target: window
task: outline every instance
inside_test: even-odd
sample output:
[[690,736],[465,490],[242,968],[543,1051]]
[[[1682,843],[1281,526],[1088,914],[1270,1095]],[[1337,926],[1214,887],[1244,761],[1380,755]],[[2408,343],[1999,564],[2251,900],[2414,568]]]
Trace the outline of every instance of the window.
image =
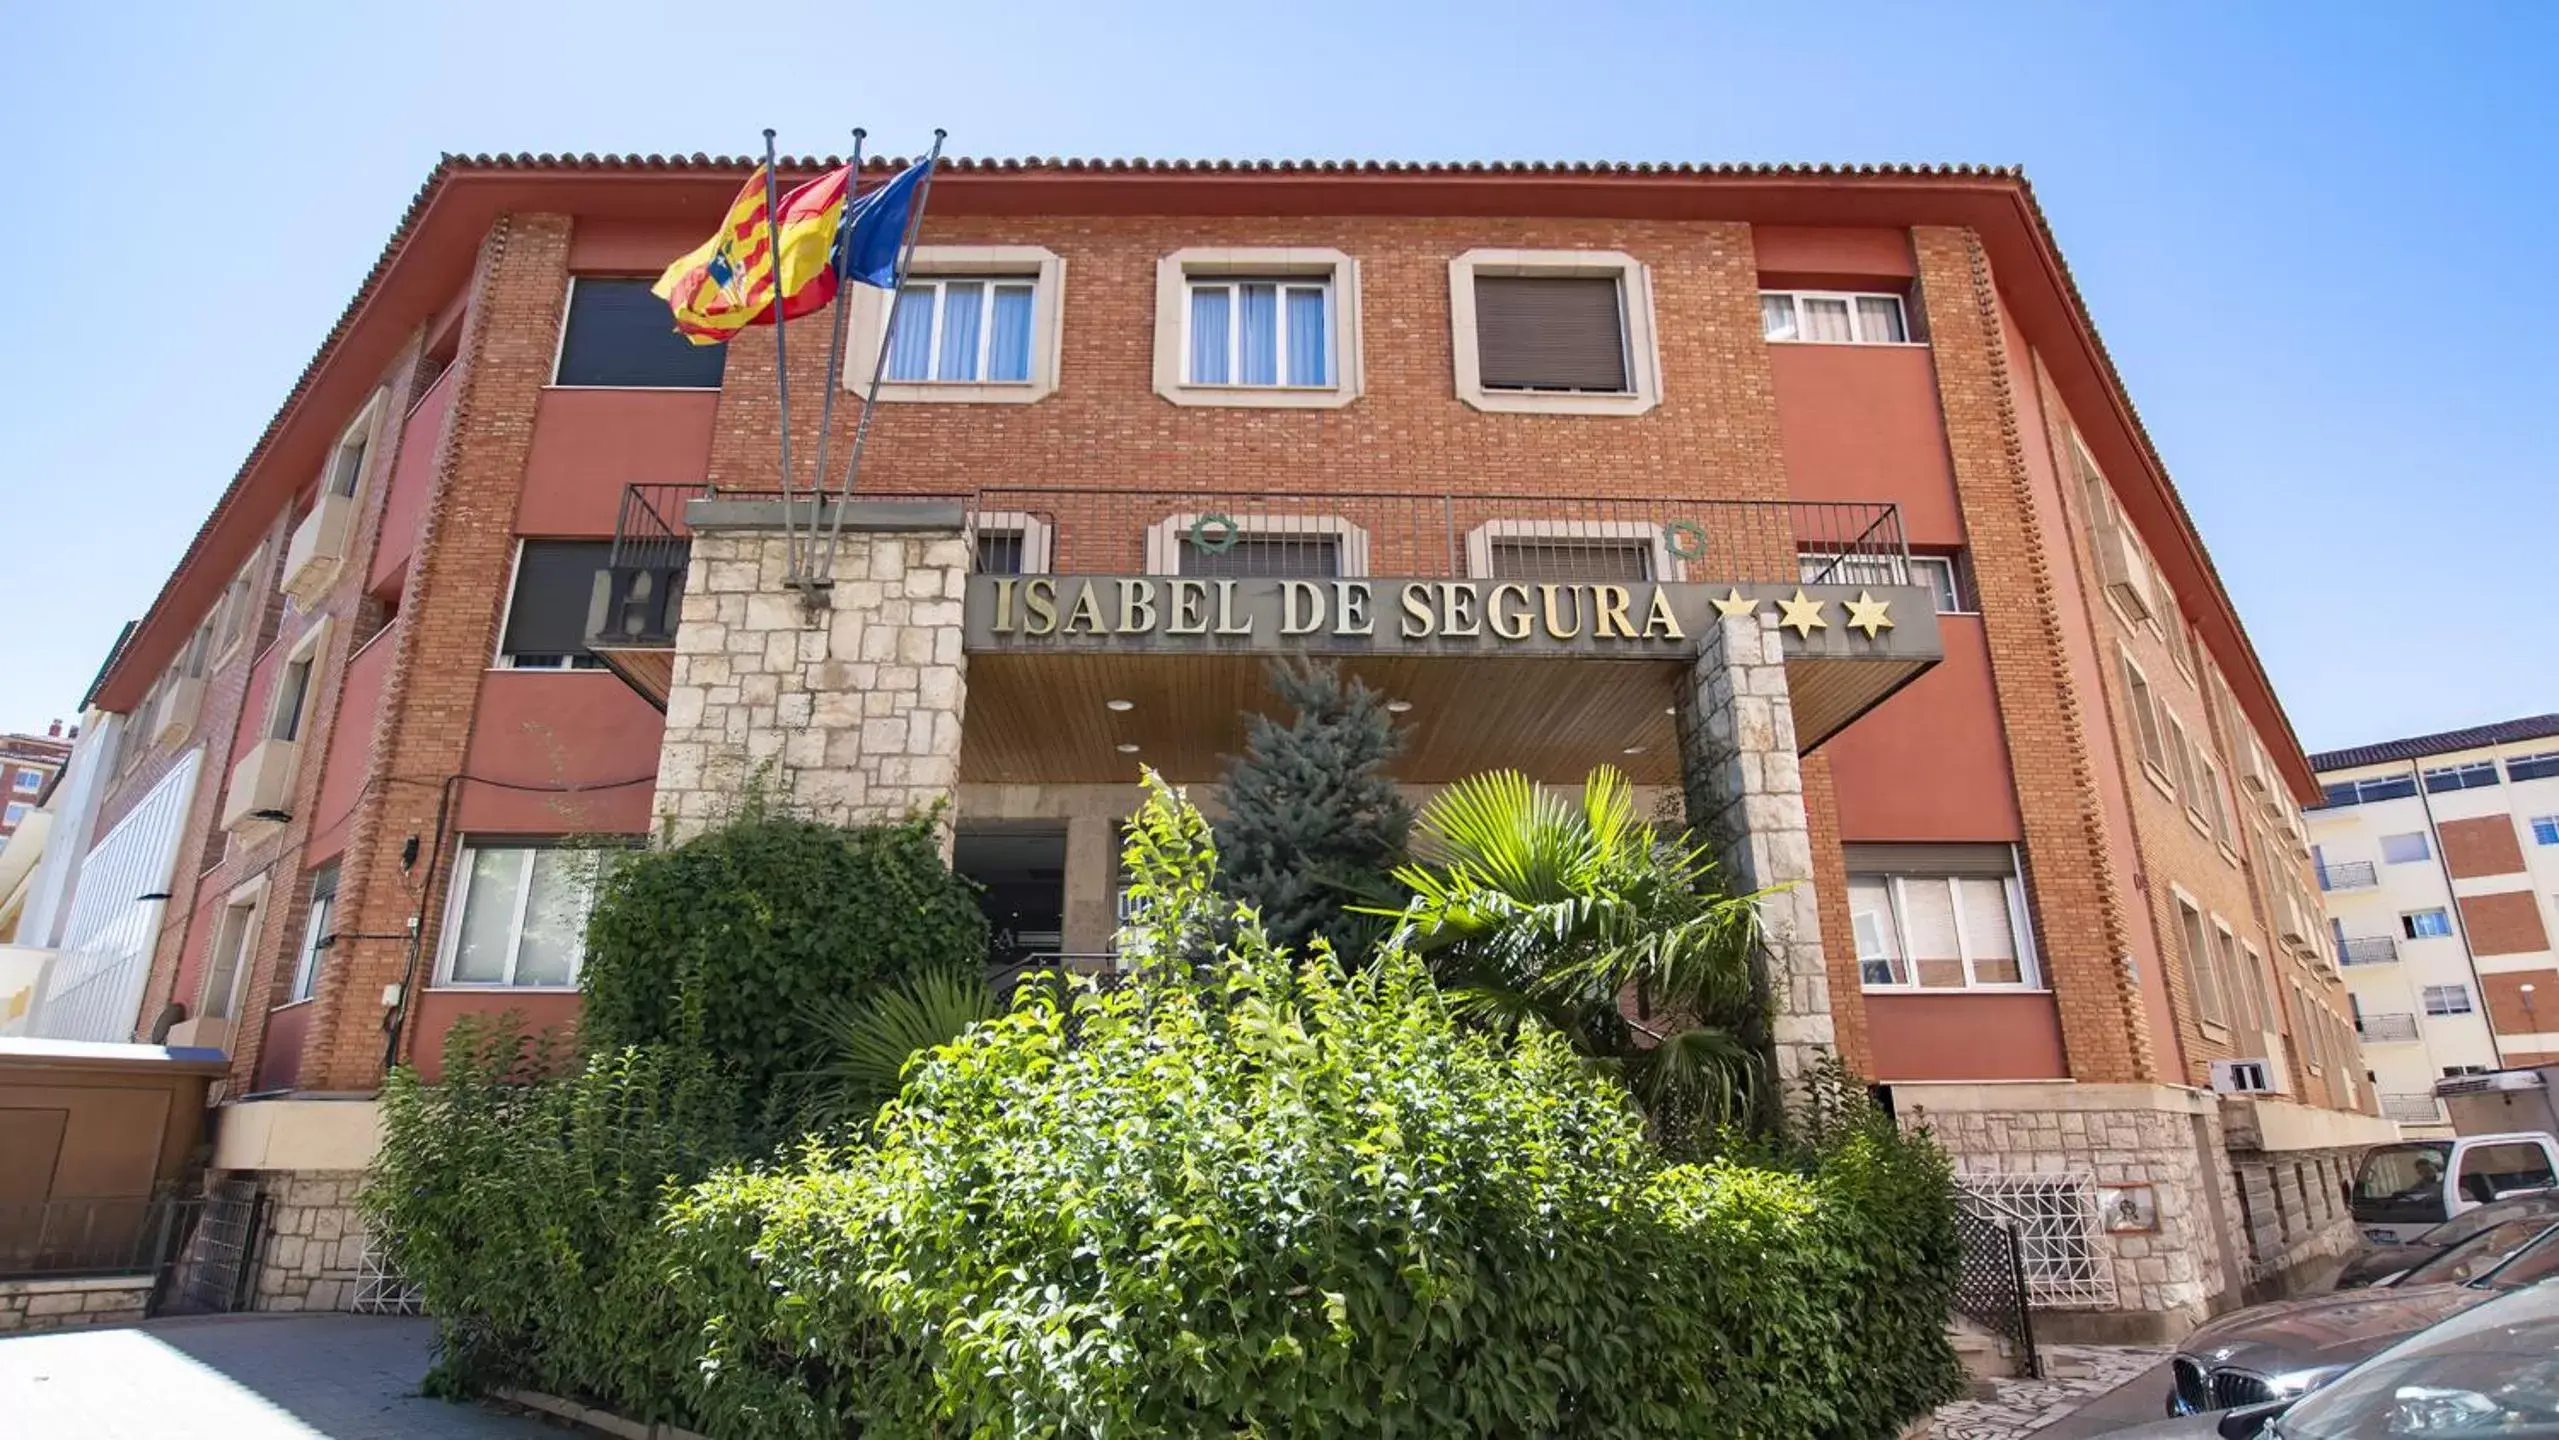
[[447,984],[555,988],[573,987],[583,955],[585,930],[598,881],[610,863],[613,850],[549,845],[467,843],[460,852],[448,914],[443,979]]
[[1780,342],[1868,344],[1905,344],[1910,340],[1903,298],[1893,294],[1859,294],[1801,291],[1762,291],[1761,296],[1765,339]]
[[10,801],[0,811],[0,821],[13,829],[22,823],[27,815],[31,812],[32,807],[26,802]]
[[1458,397],[1476,409],[1501,412],[1624,415],[1643,413],[1658,403],[1659,387],[1648,270],[1631,256],[1618,252],[1483,250],[1468,250],[1450,261],[1452,340]]
[[2214,838],[2225,851],[2235,850],[2235,840],[2220,773],[2214,763],[2198,754],[2198,782],[2204,793],[2204,800]]
[[2280,1020],[2275,1011],[2265,977],[2266,973],[2262,958],[2253,946],[2243,943],[2240,947],[2239,970],[2261,1031],[2274,1031],[2280,1029]]
[[2185,798],[2189,810],[2199,814],[2192,770],[2192,745],[2182,723],[2171,713],[2164,718],[2168,756],[2168,771],[2174,790]]
[[237,895],[225,906],[210,943],[197,1015],[204,1018],[232,1020],[238,1017],[239,992],[256,937],[259,893],[254,887],[243,896]]
[[[2038,984],[2022,893],[2013,873],[2013,856],[2003,847],[1875,847],[1863,847],[1855,865],[1887,857],[1895,850],[1984,851],[1982,856],[1951,856],[1966,873],[1851,873],[1849,898],[1862,981],[1866,987],[1935,990],[2032,987]],[[2008,866],[2012,873],[1987,873]]]
[[2441,1073],[2444,1078],[2456,1078],[2473,1075],[2482,1075],[2491,1073],[2490,1067],[2483,1065],[2452,1065],[2443,1067]]
[[2559,750],[2507,760],[2505,764],[2507,778],[2511,781],[2520,782],[2526,780],[2559,776]]
[[365,409],[340,439],[330,456],[324,482],[326,493],[344,497],[354,497],[361,483],[377,406],[369,402]]
[[582,276],[572,279],[555,373],[555,384],[566,387],[716,389],[722,384],[727,346],[693,344],[672,328],[667,303],[651,293],[648,279]]
[[277,741],[297,741],[301,733],[308,706],[313,670],[318,658],[316,646],[311,652],[288,659],[279,675],[269,716],[268,738]]
[[2559,816],[2541,816],[2533,818],[2530,822],[2530,828],[2536,845],[2559,845]]
[[1969,593],[1957,557],[1944,555],[1887,556],[1810,551],[1799,554],[1799,577],[1804,584],[1915,585],[1930,590],[1937,613],[1970,613]]
[[2452,930],[2447,912],[2440,907],[2403,913],[2401,919],[2405,938],[2430,938],[2451,936]]
[[1025,573],[1023,549],[1024,539],[1020,531],[1001,531],[981,529],[976,536],[975,569],[982,573],[1018,575]]
[[[1223,517],[1184,513],[1167,517],[1150,527],[1145,543],[1149,574],[1212,577],[1275,576],[1302,578],[1356,577],[1368,574],[1368,539],[1366,531],[1339,516],[1238,514]],[[1220,519],[1233,526],[1231,531],[1220,529]]]
[[2424,788],[2429,792],[2436,793],[2473,788],[2493,787],[2499,783],[2498,767],[2495,761],[2480,761],[2451,766],[2432,768],[2423,771]]
[[2167,774],[2167,760],[2152,692],[2146,677],[2126,653],[2119,656],[2127,689],[2127,702],[2133,713],[2143,758],[2151,768],[2164,778]]
[[1176,404],[1282,407],[1334,407],[1348,404],[1359,392],[1356,266],[1346,254],[1336,250],[1199,248],[1177,251],[1158,261],[1155,374],[1157,393]]
[[1478,579],[1638,581],[1684,578],[1682,563],[1670,553],[1659,528],[1647,521],[1559,520],[1493,520],[1475,527],[1466,535],[1467,573]]
[[2214,915],[2210,940],[2215,946],[2215,956],[2228,991],[2234,1026],[2245,1029],[2268,1029],[2265,1015],[2255,1005],[2251,973],[2242,964],[2235,937],[2225,922]]
[[[2196,677],[2196,643],[2181,612],[2164,598],[2163,607],[2172,657],[2178,669],[2191,681]],[[2160,593],[2166,598],[2167,592],[2163,580]]]
[[263,543],[231,580],[214,612],[212,653],[216,658],[227,656],[238,642],[255,631],[259,605],[264,593],[258,582],[265,568],[265,548]]
[[2414,776],[2403,773],[2332,784],[2325,788],[2322,801],[2327,805],[2348,805],[2411,797],[2417,794],[2417,783]]
[[1029,383],[1032,371],[1035,284],[1032,279],[974,278],[911,278],[901,290],[892,318],[884,381],[900,383]]
[[333,862],[314,873],[309,888],[308,916],[297,959],[291,995],[293,1002],[308,999],[314,993],[323,951],[331,947],[336,939],[334,913],[340,866]]
[[20,767],[15,770],[12,780],[12,788],[19,793],[35,793],[41,790],[44,779],[44,772],[35,769]]
[[2431,858],[2429,841],[2424,831],[2381,836],[2380,847],[2384,863],[2397,864],[2422,862]]
[[1323,279],[1216,277],[1189,280],[1185,371],[1187,384],[1318,388],[1331,386],[1329,282]]
[[[2546,1150],[2538,1143],[2511,1142],[2475,1146],[2465,1151],[2459,1163],[2459,1189],[2465,1198],[2485,1205],[2507,1192],[2551,1188],[2556,1180]],[[2527,1222],[2534,1233],[2547,1228],[2547,1216],[2537,1216]]]
[[596,578],[609,560],[612,542],[527,540],[522,543],[498,658],[500,669],[597,669],[603,665],[585,646]]
[[2218,968],[2209,950],[2203,916],[2195,906],[2180,897],[2177,902],[2181,937],[2190,985],[2194,991],[2197,1016],[2202,1022],[2225,1027],[2229,1018]]
[[2467,986],[2459,984],[2429,985],[2423,987],[2423,1001],[2426,1014],[2441,1016],[2473,1014],[2472,998]]

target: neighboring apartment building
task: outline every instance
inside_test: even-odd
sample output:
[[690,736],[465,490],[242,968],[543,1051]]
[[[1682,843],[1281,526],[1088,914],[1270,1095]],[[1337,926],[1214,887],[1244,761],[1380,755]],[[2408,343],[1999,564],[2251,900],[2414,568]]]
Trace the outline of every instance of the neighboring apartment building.
[[0,841],[5,841],[36,811],[49,784],[67,763],[79,732],[76,725],[66,734],[62,721],[51,722],[46,735],[0,734]]
[[[1777,1041],[1787,1074],[1833,1047],[1952,1149],[1977,1200],[2020,1223],[2046,1333],[2161,1335],[2351,1239],[2336,1188],[2358,1148],[2396,1133],[2372,1114],[2341,983],[2317,930],[2301,813],[2315,779],[2019,177],[1990,171],[956,163],[936,183],[904,303],[855,291],[849,391],[886,363],[861,488],[830,543],[781,500],[772,332],[701,350],[675,340],[647,279],[716,222],[743,164],[503,157],[443,163],[101,684],[96,703],[133,723],[87,855],[128,924],[61,967],[47,1013],[227,1047],[233,1066],[213,1157],[218,1178],[264,1186],[295,1244],[269,1257],[262,1305],[362,1304],[349,1184],[373,1153],[372,1095],[393,1056],[429,1067],[459,1016],[503,1010],[569,1022],[595,854],[588,837],[682,835],[713,821],[752,777],[837,820],[947,802],[956,856],[1023,951],[1107,952],[1118,918],[1118,831],[1140,762],[1212,783],[1276,652],[1332,653],[1397,700],[1413,789],[1503,765],[1567,785],[1605,761],[1686,802],[1739,883],[1768,887]],[[825,330],[804,323],[790,345],[801,466],[815,447]],[[834,409],[839,466],[859,406]]]
[[2325,799],[2309,814],[2330,940],[2347,979],[2366,1056],[2386,1114],[2421,1134],[2451,1133],[2432,1088],[2438,1079],[2497,1068],[2559,1062],[2559,963],[2551,938],[2559,929],[2559,713],[2327,752],[2315,756]]

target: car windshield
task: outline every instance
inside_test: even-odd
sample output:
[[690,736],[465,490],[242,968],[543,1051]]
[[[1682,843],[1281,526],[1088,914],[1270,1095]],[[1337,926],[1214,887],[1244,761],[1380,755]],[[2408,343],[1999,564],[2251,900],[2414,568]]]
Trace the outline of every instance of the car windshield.
[[2533,1287],[2508,1294],[2439,1323],[2379,1354],[2307,1397],[2266,1429],[2270,1440],[2358,1440],[2371,1436],[2422,1435],[2458,1440],[2559,1434],[2559,1287]]
[[2500,1265],[2479,1277],[2474,1283],[2482,1287],[2504,1290],[2532,1286],[2559,1273],[2559,1226],[2554,1226],[2546,1217],[2537,1222],[2545,1227],[2534,1239],[2513,1253]]
[[2442,1179],[2452,1147],[2449,1142],[2411,1142],[2378,1147],[2367,1153],[2355,1182],[2354,1197],[2357,1202],[2386,1202],[2396,1200],[2420,1200],[2440,1196]]
[[2546,1214],[2507,1219],[2450,1246],[2408,1270],[2396,1283],[2401,1287],[2441,1283],[2466,1283],[2486,1277],[2551,1229],[2554,1221]]
[[2535,1215],[2547,1215],[2559,1210],[2559,1202],[2543,1195],[2505,1200],[2471,1210],[2422,1234],[2415,1243],[2438,1247],[2448,1247],[2512,1219]]

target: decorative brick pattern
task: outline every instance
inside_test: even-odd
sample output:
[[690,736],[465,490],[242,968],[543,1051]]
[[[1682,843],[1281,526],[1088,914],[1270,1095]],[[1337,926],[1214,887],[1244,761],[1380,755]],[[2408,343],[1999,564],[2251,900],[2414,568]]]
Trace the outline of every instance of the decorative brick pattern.
[[1765,989],[1770,1001],[1776,1072],[1781,1089],[1791,1090],[1809,1068],[1838,1048],[1830,1004],[1833,983],[1824,963],[1812,846],[1780,632],[1773,611],[1763,607],[1750,615],[1721,617],[1699,640],[1698,658],[1681,693],[1679,731],[1691,826],[1713,848],[1731,884],[1746,890],[1776,890],[1761,902]]
[[0,1282],[0,1335],[49,1331],[86,1326],[130,1324],[145,1319],[155,1280],[148,1276],[113,1276]]
[[2538,897],[2528,889],[2469,895],[2457,898],[2472,954],[2479,956],[2534,953],[2550,949],[2550,942],[2540,911]]
[[844,534],[830,587],[814,609],[784,583],[791,537],[779,528],[696,529],[657,774],[657,816],[665,836],[678,841],[717,823],[755,785],[812,817],[850,824],[939,810],[946,847],[954,820],[965,688],[962,611],[970,548],[962,532]]
[[268,1232],[258,1255],[250,1309],[262,1311],[352,1311],[364,1268],[365,1234],[356,1201],[365,1178],[363,1172],[296,1171],[270,1173],[261,1179],[268,1198]]
[[2508,812],[2489,815],[2442,819],[2435,824],[2446,872],[2453,880],[2520,873],[2526,869],[2513,818]]

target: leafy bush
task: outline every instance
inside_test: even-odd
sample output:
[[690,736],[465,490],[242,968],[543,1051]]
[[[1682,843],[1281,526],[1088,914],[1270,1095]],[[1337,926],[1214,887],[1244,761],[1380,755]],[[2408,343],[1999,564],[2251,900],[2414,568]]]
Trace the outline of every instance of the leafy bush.
[[986,962],[987,928],[971,887],[947,869],[930,821],[848,829],[753,808],[736,822],[670,849],[643,852],[614,867],[603,885],[589,930],[581,1029],[590,1048],[611,1052],[631,1045],[675,1047],[735,1068],[755,1098],[776,1094],[786,1076],[808,1064],[823,1042],[822,1013],[831,1000],[862,997],[881,982],[928,969],[978,969]]

